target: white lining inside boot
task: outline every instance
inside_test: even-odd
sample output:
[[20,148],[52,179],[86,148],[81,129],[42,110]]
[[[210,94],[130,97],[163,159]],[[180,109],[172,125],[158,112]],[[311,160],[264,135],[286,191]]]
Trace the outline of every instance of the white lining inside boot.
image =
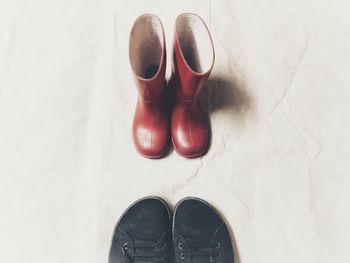
[[162,24],[157,16],[149,14],[140,17],[136,20],[134,24],[130,34],[129,47],[129,53],[130,61],[132,69],[137,76],[146,79],[150,79],[156,75],[160,66],[161,65],[164,47],[163,32]]
[[177,18],[176,23],[176,32],[180,47],[183,55],[187,63],[191,68],[194,71],[198,73],[204,73],[210,70],[213,64],[214,57],[214,53],[211,39],[210,34],[206,26],[202,20],[196,15],[192,14],[182,14]]

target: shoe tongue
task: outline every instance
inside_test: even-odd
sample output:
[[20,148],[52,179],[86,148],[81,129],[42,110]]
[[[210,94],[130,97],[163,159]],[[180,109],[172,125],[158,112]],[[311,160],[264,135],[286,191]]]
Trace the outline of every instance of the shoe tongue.
[[154,235],[150,235],[144,234],[146,235],[141,234],[137,234],[135,232],[132,236],[133,241],[137,244],[143,244],[147,243],[152,242],[156,243],[160,237]]
[[193,242],[200,243],[209,243],[214,233],[206,231],[206,232],[196,230],[198,231],[192,231],[191,234],[185,236],[186,240],[191,243]]
[[123,229],[132,237],[134,237],[138,238],[142,240],[146,239],[147,240],[153,240],[154,238],[158,238],[163,234],[166,229],[166,225],[158,222],[152,222],[154,221],[149,222],[145,222],[141,220],[135,220],[132,224],[128,224],[122,225]]

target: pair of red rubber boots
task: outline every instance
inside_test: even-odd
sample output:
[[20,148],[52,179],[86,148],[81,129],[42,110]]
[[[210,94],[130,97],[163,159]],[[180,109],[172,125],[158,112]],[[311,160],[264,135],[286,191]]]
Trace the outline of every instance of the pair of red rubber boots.
[[213,43],[207,26],[199,16],[189,13],[180,14],[176,19],[173,52],[172,74],[169,84],[169,91],[167,88],[165,76],[166,72],[166,47],[164,31],[161,21],[157,16],[150,14],[143,15],[136,19],[132,28],[129,41],[129,57],[136,86],[139,94],[133,124],[133,138],[136,149],[142,156],[150,158],[160,158],[167,154],[171,140],[176,151],[182,156],[190,158],[201,156],[207,152],[210,142],[210,126],[207,112],[203,110],[198,99],[200,93],[208,78],[214,63],[214,52]]

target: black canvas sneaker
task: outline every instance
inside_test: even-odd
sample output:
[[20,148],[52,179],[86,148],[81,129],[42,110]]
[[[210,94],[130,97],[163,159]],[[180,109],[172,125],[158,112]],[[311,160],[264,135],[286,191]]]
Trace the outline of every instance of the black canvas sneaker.
[[172,250],[171,221],[171,218],[169,210],[165,202],[159,198],[155,197],[149,197],[140,200],[131,205],[121,217],[115,229],[109,257],[109,263],[158,262],[169,262],[170,254]]
[[173,220],[173,235],[175,255],[175,263],[202,263],[206,262],[225,263],[233,263],[234,261],[232,246],[229,234],[226,226],[220,215],[215,211],[213,207],[204,201],[196,198],[187,198],[182,200],[176,205]]

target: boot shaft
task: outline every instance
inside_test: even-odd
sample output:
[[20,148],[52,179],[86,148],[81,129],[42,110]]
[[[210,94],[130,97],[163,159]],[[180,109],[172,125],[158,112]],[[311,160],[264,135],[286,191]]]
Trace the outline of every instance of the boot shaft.
[[175,34],[174,36],[172,78],[174,82],[176,99],[180,101],[189,102],[196,100],[199,94],[206,82],[210,74],[213,67],[215,57],[213,43],[208,29],[203,20],[195,14],[185,13],[186,14],[179,15],[175,24]]
[[148,102],[155,101],[159,101],[163,95],[165,83],[166,57],[166,48],[164,32],[162,24],[160,20],[156,15],[146,14],[141,16],[135,21],[130,34],[129,45],[129,57],[134,79],[139,95],[140,99]]

